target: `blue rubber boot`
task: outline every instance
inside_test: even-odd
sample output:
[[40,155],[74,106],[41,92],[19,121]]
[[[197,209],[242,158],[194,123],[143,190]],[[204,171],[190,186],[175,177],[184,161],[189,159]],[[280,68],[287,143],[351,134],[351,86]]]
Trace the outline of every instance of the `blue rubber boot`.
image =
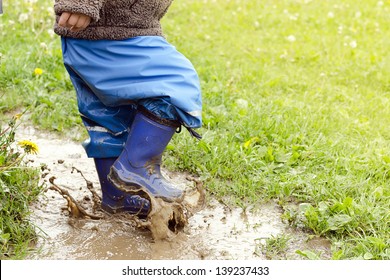
[[118,188],[130,193],[136,193],[143,191],[156,198],[160,198],[166,202],[181,201],[183,198],[183,191],[176,188],[163,177],[160,170],[162,155],[176,130],[181,125],[176,121],[162,119],[154,115],[141,106],[139,107],[129,133],[125,146],[122,152],[111,168],[109,179]]
[[117,188],[109,182],[107,177],[111,166],[115,162],[116,158],[95,158],[94,160],[100,183],[102,191],[102,209],[110,213],[114,213],[125,212],[135,215],[139,216],[141,218],[145,218],[150,211],[150,202],[147,195],[140,192],[136,195],[125,193]]

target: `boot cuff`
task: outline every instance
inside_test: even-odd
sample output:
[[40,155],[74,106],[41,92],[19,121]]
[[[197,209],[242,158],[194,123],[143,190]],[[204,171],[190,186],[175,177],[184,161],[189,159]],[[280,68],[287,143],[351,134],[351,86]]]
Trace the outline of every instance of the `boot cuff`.
[[148,110],[143,106],[142,105],[138,105],[137,109],[138,111],[139,112],[148,118],[162,125],[168,126],[170,127],[177,128],[181,126],[180,122],[176,120],[173,120],[161,118],[157,116]]

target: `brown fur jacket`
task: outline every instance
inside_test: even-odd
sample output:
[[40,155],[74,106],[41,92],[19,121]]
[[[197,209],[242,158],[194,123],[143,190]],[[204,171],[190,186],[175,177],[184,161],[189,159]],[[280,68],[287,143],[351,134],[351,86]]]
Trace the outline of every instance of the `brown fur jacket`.
[[[167,11],[173,0],[55,0],[54,10],[57,18],[54,30],[60,36],[94,40],[104,39],[119,40],[139,36],[163,36],[160,21]],[[59,17],[64,12],[79,13],[87,15],[92,18],[91,24],[84,30],[74,32],[66,28],[61,27],[57,24]]]

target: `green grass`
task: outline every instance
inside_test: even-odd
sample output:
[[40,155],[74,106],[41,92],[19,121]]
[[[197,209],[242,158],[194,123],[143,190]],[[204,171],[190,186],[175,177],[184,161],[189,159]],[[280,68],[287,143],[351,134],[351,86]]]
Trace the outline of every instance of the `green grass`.
[[264,245],[263,243],[259,243],[257,250],[263,252],[267,259],[286,259],[287,252],[288,248],[288,244],[290,239],[290,237],[283,234],[282,235],[274,236],[273,235],[269,238],[265,239]]
[[[283,207],[285,219],[293,226],[300,227],[332,240],[332,259],[390,259],[390,148],[388,123],[390,119],[390,35],[388,21],[390,2],[373,0],[362,1],[256,0],[206,1],[184,0],[175,2],[162,23],[168,40],[190,59],[199,73],[203,93],[204,109],[203,141],[197,142],[186,133],[176,135],[170,147],[166,163],[170,169],[187,170],[200,176],[211,194],[221,198],[232,197],[232,202],[242,206],[273,199]],[[6,14],[0,17],[1,55],[0,90],[7,95],[0,100],[0,110],[5,112],[28,106],[33,124],[68,135],[75,129],[82,132],[72,88],[61,62],[59,39],[51,34],[52,16],[48,9],[53,3],[48,0],[39,0],[35,5],[13,0],[11,7],[4,2]],[[17,19],[24,13],[29,14],[28,20],[21,22]],[[43,74],[38,76],[32,74],[37,67],[43,69]]]
[[[71,83],[64,71],[58,37],[53,34],[53,16],[52,1],[40,1],[15,1],[4,3],[4,15],[0,16],[0,35],[2,39],[0,46],[0,76],[0,91],[6,94],[0,99],[0,110],[4,112],[12,112],[21,106],[29,109],[30,117],[33,122],[43,128],[63,133],[69,133],[69,129],[81,124],[77,111],[75,97]],[[41,75],[34,74],[37,68],[43,70]]]
[[39,178],[39,173],[37,169],[27,167],[24,160],[24,153],[32,153],[31,146],[34,143],[28,142],[28,146],[23,149],[15,147],[15,130],[17,127],[16,118],[12,118],[6,127],[0,126],[0,259],[19,259],[26,256],[31,245],[36,241],[37,236],[35,226],[29,220],[30,211],[28,206],[37,199],[42,189],[38,184]]

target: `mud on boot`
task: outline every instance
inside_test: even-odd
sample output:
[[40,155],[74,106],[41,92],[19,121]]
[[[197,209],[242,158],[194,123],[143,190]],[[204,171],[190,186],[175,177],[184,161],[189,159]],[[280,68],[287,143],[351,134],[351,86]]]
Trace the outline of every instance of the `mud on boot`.
[[121,154],[111,168],[109,179],[116,187],[129,193],[136,193],[144,192],[155,198],[159,198],[166,202],[179,202],[183,200],[183,191],[176,188],[162,176],[160,167],[163,153],[176,130],[180,125],[178,122],[159,118],[140,106],[133,121],[125,146]]
[[146,218],[149,213],[151,209],[151,206],[149,197],[146,193],[142,191],[130,193],[127,193],[113,185],[109,181],[107,177],[111,166],[115,162],[116,158],[95,158],[94,160],[100,183],[102,192],[102,201],[101,205],[102,209],[110,213],[116,213],[125,212],[134,215],[136,215],[140,218]]

